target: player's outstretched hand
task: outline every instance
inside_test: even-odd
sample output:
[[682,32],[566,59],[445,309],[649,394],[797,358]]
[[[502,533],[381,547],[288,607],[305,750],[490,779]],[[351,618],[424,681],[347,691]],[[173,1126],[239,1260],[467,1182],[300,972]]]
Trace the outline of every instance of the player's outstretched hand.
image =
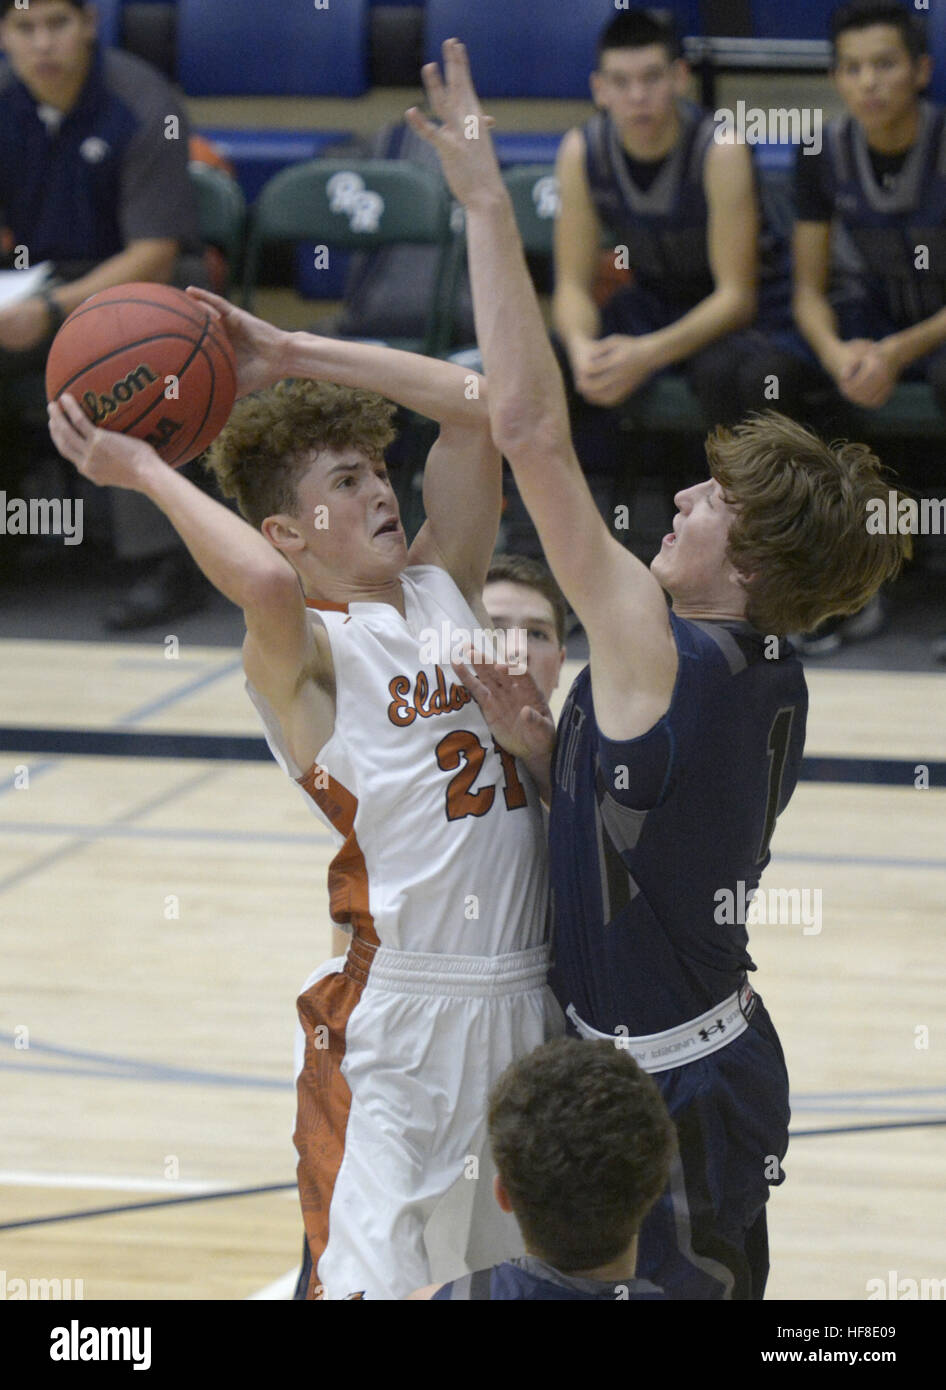
[[222,297],[197,287],[189,286],[186,293],[205,307],[221,322],[235,354],[238,369],[237,392],[238,398],[273,385],[285,375],[284,365],[290,334],[243,310],[237,308]]
[[167,468],[150,444],[123,434],[95,427],[72,396],[65,394],[48,405],[49,427],[50,434],[60,454],[75,465],[81,474],[97,485],[111,485],[142,491],[149,470],[155,466]]
[[512,674],[508,665],[498,662],[480,663],[471,659],[469,663],[453,662],[453,669],[465,687],[477,702],[496,741],[509,752],[531,765],[534,761],[546,761],[550,758],[555,738],[555,720],[540,690],[527,672],[519,675]]
[[430,107],[439,124],[432,122],[415,107],[408,110],[405,119],[414,131],[430,142],[439,153],[444,174],[455,197],[468,208],[478,201],[488,201],[503,189],[498,162],[488,132],[494,121],[484,115],[472,81],[465,46],[455,39],[447,39],[443,45],[443,78],[434,62],[422,68],[422,78]]

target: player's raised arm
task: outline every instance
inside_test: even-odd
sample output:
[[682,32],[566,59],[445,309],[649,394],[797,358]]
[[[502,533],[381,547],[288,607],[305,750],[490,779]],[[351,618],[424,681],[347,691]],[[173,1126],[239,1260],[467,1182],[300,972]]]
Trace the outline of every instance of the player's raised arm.
[[297,577],[289,564],[254,527],[208,496],[163,461],[149,444],[125,435],[96,428],[71,396],[65,395],[49,406],[50,433],[60,453],[96,484],[117,486],[143,493],[166,514],[205,575],[221,593],[244,610],[249,639],[265,657],[264,693],[275,703],[293,689],[301,671],[316,658],[314,640],[306,622],[304,601]]
[[603,733],[616,739],[632,737],[648,728],[667,710],[678,663],[663,593],[651,573],[616,541],[600,518],[572,448],[564,390],[528,271],[516,225],[461,44],[452,39],[444,45],[445,84],[432,64],[424,69],[425,85],[439,128],[415,110],[407,113],[411,126],[436,146],[453,193],[465,204],[477,335],[489,383],[489,408],[494,440],[508,458],[554,574],[588,632],[597,718]]
[[411,547],[410,563],[436,563],[449,572],[467,599],[478,606],[488,564],[494,548],[501,506],[501,458],[491,438],[485,378],[455,364],[373,344],[347,342],[306,333],[283,333],[210,292],[192,288],[188,292],[221,318],[238,360],[238,395],[266,387],[285,377],[305,378],[373,391],[440,424],[440,432],[428,458],[424,479],[424,501],[428,520]]

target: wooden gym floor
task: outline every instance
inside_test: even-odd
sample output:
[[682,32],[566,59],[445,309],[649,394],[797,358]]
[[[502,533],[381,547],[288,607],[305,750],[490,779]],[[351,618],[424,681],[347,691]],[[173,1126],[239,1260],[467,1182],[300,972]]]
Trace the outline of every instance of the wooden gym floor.
[[[169,660],[163,643],[1,642],[0,726],[17,728],[0,753],[0,889],[4,966],[0,991],[0,1269],[7,1278],[82,1279],[85,1299],[240,1299],[283,1292],[302,1243],[294,1190],[292,1051],[295,995],[303,979],[330,952],[325,880],[331,840],[271,761],[30,753],[30,728],[258,736],[235,649],[187,646]],[[939,675],[810,670],[809,758],[861,759],[862,781],[804,781],[778,826],[763,887],[821,890],[822,929],[760,924],[751,932],[759,988],[779,1028],[793,1083],[793,1140],[786,1164],[788,1179],[770,1201],[771,1299],[866,1298],[870,1278],[946,1278],[946,1229],[936,1217],[946,1203],[946,1063],[944,913],[946,895],[946,677]],[[558,696],[578,667],[570,662]]]

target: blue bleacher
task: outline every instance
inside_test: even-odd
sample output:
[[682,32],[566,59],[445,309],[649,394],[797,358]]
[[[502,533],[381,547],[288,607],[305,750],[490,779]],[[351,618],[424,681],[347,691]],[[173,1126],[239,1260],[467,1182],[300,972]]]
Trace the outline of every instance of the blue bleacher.
[[[425,58],[429,61],[439,59],[443,40],[456,36],[467,45],[475,84],[482,97],[588,98],[588,76],[594,68],[597,35],[619,12],[610,0],[518,0],[426,0]],[[698,0],[665,0],[659,7],[674,12],[681,35],[700,31]]]
[[335,130],[268,130],[256,128],[222,128],[200,126],[198,133],[210,140],[233,165],[234,173],[248,204],[252,203],[268,180],[290,164],[321,157],[331,147],[352,138],[350,132]]
[[806,39],[824,40],[828,38],[830,15],[834,5],[826,0],[791,0],[791,4],[786,4],[784,0],[752,0],[751,9],[754,35],[759,38]]
[[257,0],[186,0],[178,0],[177,17],[178,79],[188,95],[262,95],[359,96],[367,89],[367,0],[328,0],[326,8],[317,8],[312,0],[278,0],[278,5],[262,8]]
[[96,0],[96,9],[98,17],[98,32],[99,40],[103,46],[118,46],[121,37],[120,26],[120,13],[122,5],[122,0]]
[[925,20],[930,48],[934,62],[933,76],[928,94],[936,101],[946,104],[946,9],[941,5],[922,16]]

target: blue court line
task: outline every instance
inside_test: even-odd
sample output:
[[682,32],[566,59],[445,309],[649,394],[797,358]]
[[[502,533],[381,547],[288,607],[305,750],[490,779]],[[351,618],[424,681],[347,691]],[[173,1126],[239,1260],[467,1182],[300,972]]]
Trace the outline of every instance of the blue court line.
[[[38,872],[78,852],[90,843],[89,837],[80,835],[67,844],[51,851],[19,869],[15,870],[0,881],[0,894]],[[165,805],[215,777],[217,769],[209,769],[184,782],[157,794],[137,807],[122,813],[121,820],[132,820],[138,816],[147,814]],[[105,822],[118,827],[120,822]]]
[[55,754],[61,756],[76,756],[218,760],[249,762],[272,761],[272,756],[265,741],[257,736],[221,735],[151,732],[143,733],[131,730],[109,729],[86,730],[0,726],[0,752],[14,752],[22,754]]
[[[114,1079],[177,1081],[181,1083],[278,1089],[294,1085],[289,1079],[208,1071],[106,1053],[31,1041],[28,1051],[43,1056],[66,1059],[93,1064],[89,1069],[31,1063],[0,1061],[0,1070],[30,1070],[68,1074],[91,1074]],[[902,1110],[888,1105],[860,1106],[844,1103],[879,1099],[885,1101],[906,1100],[912,1097],[936,1097],[946,1095],[946,1085],[915,1088],[896,1088],[858,1092],[798,1093],[790,1096],[793,1110],[811,1109],[870,1110],[879,1113],[939,1114],[941,1107],[931,1110],[919,1107]],[[15,1034],[0,1031],[0,1047],[14,1047]]]
[[848,1102],[828,1102],[808,1103],[797,1099],[791,1101],[792,1112],[805,1111],[815,1114],[836,1112],[858,1114],[868,1112],[879,1115],[941,1115],[943,1109],[942,1105],[930,1107],[909,1105],[901,1106],[878,1104],[860,1104]]
[[805,756],[798,779],[804,782],[859,783],[915,787],[916,769],[921,765],[928,769],[930,784],[941,787],[946,781],[946,762],[921,759],[862,758],[827,756]]
[[229,1189],[203,1194],[196,1194],[164,1199],[74,1211],[36,1218],[31,1218],[0,1224],[0,1231],[7,1231],[42,1225],[179,1205],[292,1190],[296,1187],[295,1181],[240,1189]]
[[[285,1182],[240,1189],[231,1189],[202,1194],[194,1194],[173,1198],[79,1210],[0,1224],[0,1232],[64,1222],[209,1201],[295,1190],[296,1182]],[[946,1115],[936,1120],[886,1124],[864,1125],[791,1132],[790,1139],[858,1133],[872,1131],[946,1126]]]
[[[255,736],[130,732],[117,727],[137,722],[223,674],[218,671],[196,680],[173,696],[154,701],[104,729],[0,726],[0,750],[78,756],[161,757],[266,761],[271,756],[263,739]],[[927,767],[932,785],[946,784],[946,762],[917,759],[895,759],[817,756],[804,758],[800,775],[802,781],[866,784],[913,787],[918,764]],[[237,662],[225,669],[233,671]]]
[[[334,845],[335,841],[329,834],[319,831],[314,821],[312,834],[281,834],[259,831],[227,831],[204,828],[136,827],[110,822],[103,825],[85,825],[69,822],[36,823],[0,821],[0,834],[47,836],[68,836],[90,841],[112,838],[193,841],[297,845],[309,845],[315,843]],[[906,868],[940,872],[946,869],[946,859],[915,859],[880,856],[867,857],[795,853],[773,854],[771,865],[775,867],[781,862],[851,865],[869,867]]]
[[231,831],[191,828],[125,826],[113,823],[86,826],[78,824],[47,822],[34,824],[0,821],[0,834],[14,834],[59,837],[64,836],[79,837],[88,841],[113,838],[144,840],[174,840],[310,846],[314,843],[335,844],[330,835],[314,830],[312,834],[286,834],[251,831]]
[[870,1132],[946,1126],[946,1115],[936,1119],[886,1123],[868,1124],[796,1131],[790,1131],[790,1140],[805,1137],[837,1135]]
[[[217,667],[201,676],[195,677],[186,684],[167,693],[156,700],[136,708],[114,721],[112,727],[137,723],[151,714],[156,713],[171,706],[196,691],[230,674],[241,666],[243,658],[236,658],[221,667]],[[30,769],[30,781],[57,766],[59,762],[58,758],[52,761],[39,764]],[[0,783],[0,797],[14,788],[15,776]],[[15,749],[5,751],[20,751]]]
[[[276,1089],[294,1085],[290,1079],[217,1072],[181,1067],[172,1064],[66,1047],[31,1040],[29,1048],[20,1051],[92,1063],[96,1074],[115,1079],[150,1079],[180,1082],[184,1084],[202,1084],[224,1086],[248,1086]],[[21,1073],[40,1069],[70,1073],[74,1069],[70,1067],[53,1067],[38,1063],[9,1062],[3,1061],[0,1066],[4,1070],[19,1069]],[[0,1046],[15,1045],[15,1034],[0,1032]]]
[[910,1096],[946,1095],[946,1084],[928,1087],[900,1088],[860,1091],[806,1093],[798,1098],[808,1101],[825,1100],[845,1100],[879,1098],[902,1098]]
[[854,856],[850,855],[789,852],[777,854],[773,852],[771,863],[784,862],[813,863],[869,867],[878,865],[892,868],[927,869],[942,870],[946,865],[946,858],[936,859],[914,859],[903,857],[871,856]]

